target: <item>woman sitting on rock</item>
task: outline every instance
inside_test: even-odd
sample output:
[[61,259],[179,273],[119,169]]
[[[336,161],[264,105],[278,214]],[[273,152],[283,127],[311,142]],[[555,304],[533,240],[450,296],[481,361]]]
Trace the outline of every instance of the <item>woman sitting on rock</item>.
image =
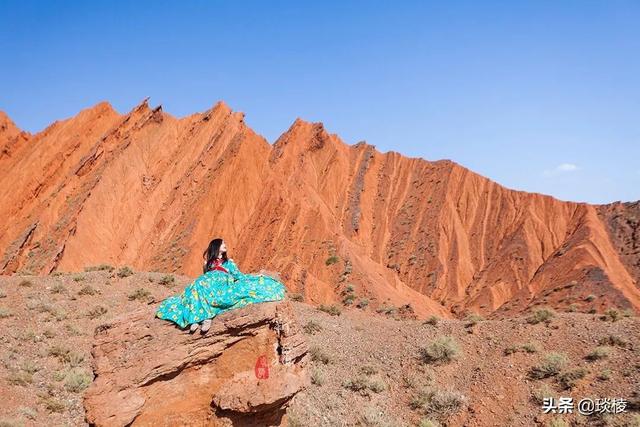
[[221,313],[255,303],[280,300],[284,298],[285,288],[283,284],[276,280],[263,274],[253,275],[241,273],[233,260],[227,257],[227,251],[224,241],[218,238],[211,241],[208,247],[203,254],[204,261],[203,274],[186,287],[182,294],[171,296],[160,303],[156,317],[171,321],[183,328],[190,324],[190,332],[195,332],[200,324],[202,333],[208,332],[211,324],[211,319]]

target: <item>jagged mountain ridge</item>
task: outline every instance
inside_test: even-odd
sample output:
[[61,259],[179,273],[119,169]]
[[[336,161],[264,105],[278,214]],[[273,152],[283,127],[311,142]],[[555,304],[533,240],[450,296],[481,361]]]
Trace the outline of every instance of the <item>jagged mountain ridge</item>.
[[364,142],[349,146],[319,124],[298,120],[272,145],[245,125],[244,116],[220,102],[207,111],[178,119],[145,101],[123,116],[102,102],[70,119],[55,122],[37,135],[21,132],[4,114],[0,116],[0,215],[7,220],[0,225],[0,273],[5,274],[21,271],[44,274],[59,270],[72,271],[96,264],[128,265],[141,270],[173,271],[195,276],[201,272],[201,254],[211,237],[224,236],[235,260],[247,271],[263,268],[280,271],[289,289],[315,304],[342,300],[350,283],[357,302],[367,298],[373,307],[410,305],[419,316],[433,313],[445,316],[472,310],[484,314],[515,314],[540,304],[602,310],[610,306],[640,309],[639,270],[640,266],[639,202],[596,205],[561,201],[549,196],[508,189],[451,161],[408,158],[394,152],[382,153]]

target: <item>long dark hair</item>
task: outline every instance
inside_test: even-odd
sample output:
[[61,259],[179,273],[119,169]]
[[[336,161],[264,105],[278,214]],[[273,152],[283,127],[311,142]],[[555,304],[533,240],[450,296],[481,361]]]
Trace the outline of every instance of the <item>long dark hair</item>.
[[[220,252],[220,248],[224,240],[220,238],[212,239],[202,256],[206,261],[203,268],[203,274],[210,270],[214,261],[217,259]],[[222,252],[222,259],[225,263],[228,259],[226,250],[225,252]]]

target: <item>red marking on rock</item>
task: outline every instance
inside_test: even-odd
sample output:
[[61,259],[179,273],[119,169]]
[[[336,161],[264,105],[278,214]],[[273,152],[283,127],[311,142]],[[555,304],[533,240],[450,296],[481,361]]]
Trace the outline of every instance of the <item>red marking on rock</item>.
[[258,357],[255,367],[255,372],[256,378],[261,379],[268,379],[269,377],[269,369],[268,365],[267,358],[265,355],[261,355],[263,356]]

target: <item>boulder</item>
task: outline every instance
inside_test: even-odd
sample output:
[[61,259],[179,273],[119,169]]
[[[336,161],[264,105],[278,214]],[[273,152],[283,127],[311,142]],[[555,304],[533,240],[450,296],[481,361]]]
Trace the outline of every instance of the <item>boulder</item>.
[[251,425],[262,426],[283,424],[287,405],[291,398],[309,383],[308,368],[308,347],[289,301],[255,304],[223,314],[215,318],[207,334],[191,334],[166,321],[154,318],[155,307],[147,307],[96,328],[92,352],[95,380],[84,395],[87,423],[97,426],[214,426]]

